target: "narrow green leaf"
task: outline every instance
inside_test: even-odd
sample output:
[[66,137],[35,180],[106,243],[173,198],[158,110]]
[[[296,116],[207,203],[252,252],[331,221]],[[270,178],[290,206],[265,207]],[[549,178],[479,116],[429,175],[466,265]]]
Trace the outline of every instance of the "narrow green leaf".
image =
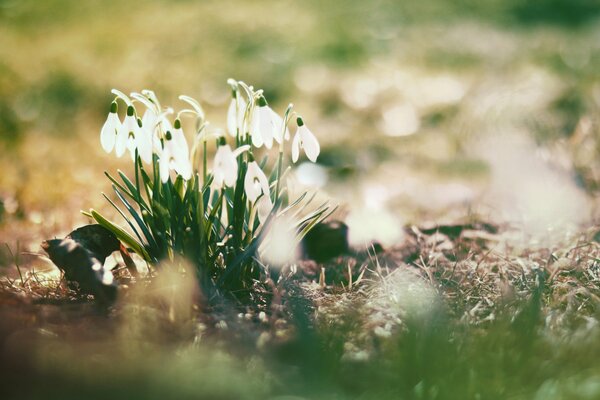
[[112,232],[116,235],[118,239],[124,243],[139,255],[145,260],[149,262],[153,261],[143,246],[130,235],[120,227],[116,224],[110,221],[93,209],[90,209],[90,214],[98,223]]

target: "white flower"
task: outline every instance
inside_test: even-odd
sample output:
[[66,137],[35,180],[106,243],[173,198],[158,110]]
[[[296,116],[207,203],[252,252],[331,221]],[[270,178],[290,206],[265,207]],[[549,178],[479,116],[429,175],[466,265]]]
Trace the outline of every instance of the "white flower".
[[102,128],[100,137],[102,146],[105,151],[109,154],[113,149],[115,144],[117,133],[121,125],[121,123],[117,113],[117,103],[113,102],[108,116]]
[[284,133],[283,126],[284,122],[283,118],[278,115],[277,113],[272,110],[272,118],[273,124],[275,128],[274,133],[274,138],[277,142],[281,144],[284,139],[289,141],[290,135],[289,130],[286,126]]
[[148,108],[145,112],[142,118],[142,128],[147,131],[149,132],[150,136],[154,136],[155,130],[156,132],[156,127],[158,122],[158,118],[154,111],[153,111]]
[[140,119],[136,119],[134,129],[130,130],[127,136],[126,146],[131,155],[132,161],[136,162],[136,149],[139,156],[145,163],[150,164],[152,161],[153,146],[151,134],[145,129],[143,129],[142,122]]
[[252,142],[255,147],[261,147],[264,143],[267,148],[271,149],[274,140],[281,144],[285,136],[289,137],[289,132],[286,127],[286,131],[284,135],[283,127],[284,121],[278,114],[269,107],[264,97],[260,97],[257,104],[254,109],[252,115],[252,121],[251,130]]
[[179,120],[177,119],[174,124],[174,128],[173,132],[167,131],[164,137],[164,146],[159,157],[159,169],[162,182],[168,181],[169,177],[169,171],[172,169],[176,171],[184,180],[189,180],[192,176],[192,166],[189,157],[189,148]]
[[[142,118],[142,128],[150,139],[152,147],[152,152],[160,153],[162,148],[160,140],[160,134],[158,129],[159,122],[160,120],[155,111],[147,108]],[[172,130],[172,127],[169,127],[169,130]]]
[[228,132],[232,137],[236,137],[239,129],[240,136],[244,136],[243,128],[244,116],[247,105],[246,101],[236,92],[234,92],[234,96],[231,101],[228,109],[227,116],[227,128]]
[[310,161],[315,162],[320,152],[320,146],[315,136],[305,125],[301,117],[297,117],[298,128],[292,143],[292,159],[294,163],[298,160],[301,147],[305,152]]
[[117,133],[115,147],[117,157],[121,157],[125,152],[126,149],[131,148],[135,133],[139,128],[137,121],[134,115],[134,107],[130,105],[127,109],[127,114]]
[[274,206],[271,200],[270,196],[265,194],[258,199],[255,206],[257,207],[258,215],[259,220],[261,224],[265,223],[265,222],[272,210]]
[[172,114],[173,110],[169,108],[164,111],[156,116],[155,126],[154,133],[154,147],[156,152],[160,154],[162,149],[161,137],[163,139],[167,132],[173,132],[174,129],[170,121],[168,120],[167,115]]
[[224,138],[221,138],[221,144],[218,148],[214,158],[213,175],[214,179],[212,185],[218,189],[224,185],[230,187],[234,186],[237,179],[238,167],[236,157],[244,151],[248,150],[249,146],[245,145],[238,148],[234,151],[232,151],[229,145],[225,143]]
[[[269,150],[272,146],[274,137],[276,136],[277,126],[276,113],[268,106],[264,97],[260,97],[258,104],[254,107],[252,115],[251,134],[253,145],[258,148],[264,144]],[[281,123],[279,123],[279,128],[281,128]]]
[[185,154],[187,159],[189,152],[189,147],[183,131],[182,129],[180,120],[176,119],[174,124],[173,137],[173,141],[178,149],[181,153],[181,154]]
[[160,126],[161,130],[164,135],[167,131],[171,131],[173,130],[173,126],[172,125],[166,116],[173,113],[173,109],[169,108],[158,116],[158,120],[157,125]]
[[266,176],[259,166],[256,161],[252,161],[248,164],[248,168],[245,177],[244,183],[244,187],[247,197],[250,202],[255,202],[260,195],[263,194],[268,197],[270,196],[269,184],[268,180]]
[[[137,131],[135,133],[136,144],[138,151],[140,157],[145,163],[150,164],[152,163],[153,145],[154,140],[152,131],[150,129],[146,129],[143,124],[143,120],[137,120],[139,122]],[[138,127],[140,123],[142,126]]]

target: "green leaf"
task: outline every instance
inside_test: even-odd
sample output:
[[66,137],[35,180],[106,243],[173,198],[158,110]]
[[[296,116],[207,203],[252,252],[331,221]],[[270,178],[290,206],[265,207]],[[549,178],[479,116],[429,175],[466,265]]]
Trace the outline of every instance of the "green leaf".
[[116,224],[109,220],[93,209],[90,209],[90,214],[95,221],[116,235],[119,240],[124,243],[139,255],[145,260],[149,262],[153,261],[144,247],[129,234],[124,230]]
[[129,212],[135,220],[137,224],[146,238],[146,239],[151,247],[156,247],[156,242],[154,238],[148,229],[145,223],[134,208],[131,205],[123,196],[116,187],[113,187],[114,191],[125,206]]

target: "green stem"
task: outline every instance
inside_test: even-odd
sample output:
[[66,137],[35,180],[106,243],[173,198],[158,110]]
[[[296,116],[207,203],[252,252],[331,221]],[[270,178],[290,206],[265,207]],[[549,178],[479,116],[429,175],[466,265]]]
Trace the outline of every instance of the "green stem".
[[279,147],[279,152],[277,166],[276,185],[275,196],[275,200],[276,202],[279,196],[280,184],[280,180],[283,161],[283,140]]

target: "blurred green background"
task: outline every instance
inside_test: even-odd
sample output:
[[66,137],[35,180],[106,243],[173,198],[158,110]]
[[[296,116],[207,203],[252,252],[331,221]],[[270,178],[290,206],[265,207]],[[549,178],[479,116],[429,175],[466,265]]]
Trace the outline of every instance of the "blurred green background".
[[[129,168],[129,159],[103,154],[98,136],[115,88],[127,92],[153,88],[163,103],[179,107],[177,96],[184,93],[201,100],[213,125],[223,127],[229,95],[226,79],[232,77],[264,89],[268,100],[279,113],[292,101],[323,144],[318,166],[328,179],[321,191],[342,203],[342,214],[364,208],[372,226],[353,213],[366,238],[394,244],[400,224],[453,221],[473,215],[489,221],[522,223],[524,233],[566,233],[597,221],[600,184],[600,6],[597,0],[542,0],[300,1],[278,0],[232,1],[0,0],[0,242],[38,253],[41,240],[64,234],[85,221],[79,209],[110,209],[99,193],[111,190],[102,171]],[[152,309],[152,301],[124,305],[117,323],[71,305],[7,309],[18,327],[29,324],[45,341],[40,354],[31,354],[29,332],[7,330],[16,361],[25,355],[42,367],[38,377],[9,366],[32,396],[48,395],[45,385],[34,387],[29,379],[61,385],[65,398],[127,396],[144,386],[148,397],[163,398],[177,392],[190,398],[261,398],[292,393],[323,398],[444,398],[597,398],[599,393],[597,309],[598,249],[590,245],[572,270],[588,279],[589,286],[568,283],[551,294],[568,298],[544,312],[562,322],[563,311],[576,314],[583,327],[577,334],[550,335],[541,314],[544,290],[539,267],[555,256],[549,252],[518,254],[514,290],[530,300],[511,306],[488,304],[491,317],[480,325],[448,320],[436,309],[424,320],[408,321],[408,328],[389,340],[368,334],[356,311],[359,304],[366,315],[388,315],[389,301],[373,310],[371,295],[336,293],[329,307],[344,309],[320,316],[320,325],[293,344],[262,353],[253,347],[261,339],[260,322],[248,323],[258,331],[246,332],[247,325],[233,325],[221,346],[198,346],[186,336],[182,342],[164,343],[161,329],[204,335],[199,326],[172,326],[165,322],[164,310]],[[351,342],[369,341],[375,350],[371,362],[339,361]],[[0,266],[13,266],[14,258],[2,247]],[[464,282],[480,283],[466,265]],[[231,343],[238,343],[243,357],[230,356]],[[41,262],[25,253],[23,264],[38,266]],[[592,266],[580,273],[577,269],[584,258]],[[296,178],[314,183],[314,172]],[[503,291],[502,281],[492,288]]]
[[[280,113],[289,102],[295,103],[325,147],[320,160],[330,179],[327,190],[333,195],[363,205],[383,204],[409,221],[469,213],[481,203],[485,215],[504,206],[480,200],[488,191],[495,165],[477,144],[479,140],[511,132],[532,142],[531,148],[558,149],[561,167],[585,195],[597,193],[597,113],[600,102],[600,8],[594,0],[386,1],[135,1],[1,0],[0,5],[0,74],[1,218],[45,222],[46,234],[66,229],[79,221],[76,211],[104,204],[97,191],[108,188],[100,171],[127,165],[101,153],[97,135],[107,111],[112,87],[128,92],[151,87],[165,103],[178,107],[177,94],[187,94],[202,100],[214,125],[222,127],[228,95],[225,80],[232,76],[264,89],[268,98]],[[347,182],[364,182],[348,190]]]

